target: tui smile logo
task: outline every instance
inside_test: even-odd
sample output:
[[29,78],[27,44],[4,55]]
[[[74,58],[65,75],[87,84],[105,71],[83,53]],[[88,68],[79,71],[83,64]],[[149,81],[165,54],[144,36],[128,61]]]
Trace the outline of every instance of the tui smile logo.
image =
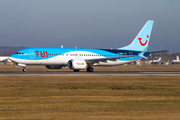
[[[141,42],[142,38],[138,38],[139,42],[140,42],[141,46],[145,46],[147,44],[148,40],[144,41],[146,42],[144,43]],[[149,35],[147,35],[147,38],[149,38]]]

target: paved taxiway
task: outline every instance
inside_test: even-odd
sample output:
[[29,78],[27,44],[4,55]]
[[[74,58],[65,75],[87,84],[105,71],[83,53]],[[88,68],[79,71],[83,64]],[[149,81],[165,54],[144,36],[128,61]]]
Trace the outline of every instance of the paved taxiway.
[[79,72],[69,72],[71,71],[63,72],[65,71],[61,72],[47,71],[29,71],[25,72],[17,71],[1,71],[0,74],[0,76],[77,76],[94,75],[180,75],[180,71],[176,72],[170,71],[162,71],[164,72],[158,71],[102,71],[86,72],[85,71]]

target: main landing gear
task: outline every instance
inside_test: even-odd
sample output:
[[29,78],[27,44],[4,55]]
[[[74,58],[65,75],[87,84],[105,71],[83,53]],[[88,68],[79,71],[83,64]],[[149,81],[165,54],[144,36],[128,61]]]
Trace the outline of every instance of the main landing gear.
[[92,67],[88,67],[87,70],[87,72],[93,72],[93,68]]
[[21,70],[24,72],[28,71],[27,70],[25,67]]
[[[87,70],[87,72],[93,72],[93,68],[91,67],[89,67],[85,70]],[[76,69],[72,71],[76,72],[79,72],[81,70]]]
[[79,72],[79,70],[72,70],[75,72]]

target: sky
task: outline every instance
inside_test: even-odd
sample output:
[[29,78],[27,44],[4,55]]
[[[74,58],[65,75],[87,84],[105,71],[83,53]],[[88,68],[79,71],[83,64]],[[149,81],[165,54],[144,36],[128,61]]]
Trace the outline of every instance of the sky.
[[73,48],[77,46],[79,48],[119,48],[127,45],[131,43],[136,36],[147,21],[148,20],[154,20],[154,23],[149,44],[148,51],[167,50],[172,50],[172,53],[180,52],[180,13],[179,15],[180,9],[180,0],[0,0],[0,46],[7,46],[42,47],[61,47],[62,44],[66,48]]

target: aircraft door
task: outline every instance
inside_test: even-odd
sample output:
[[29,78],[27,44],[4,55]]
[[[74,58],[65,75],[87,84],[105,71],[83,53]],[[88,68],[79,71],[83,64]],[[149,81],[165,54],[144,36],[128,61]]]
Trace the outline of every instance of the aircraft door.
[[77,59],[81,59],[82,58],[82,54],[80,53],[75,53],[75,58]]
[[34,50],[31,49],[29,50],[30,54],[30,59],[34,59]]
[[[129,55],[132,56],[134,54],[131,52],[129,52]],[[129,57],[129,60],[133,60],[133,57]]]

